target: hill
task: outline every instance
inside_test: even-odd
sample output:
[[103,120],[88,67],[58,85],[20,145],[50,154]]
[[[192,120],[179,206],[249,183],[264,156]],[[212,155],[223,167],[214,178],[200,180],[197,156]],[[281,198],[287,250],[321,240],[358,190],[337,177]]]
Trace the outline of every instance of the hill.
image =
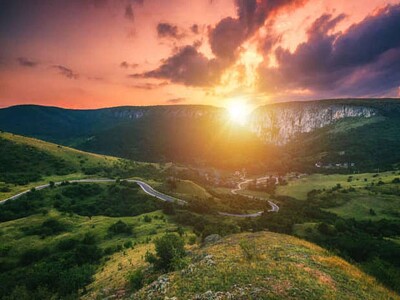
[[100,155],[86,152],[32,138],[26,137],[4,132],[0,132],[0,200],[37,185],[51,181],[58,181],[84,178],[93,176],[100,177],[131,176],[138,175],[145,176],[150,173],[154,174],[158,172],[154,166],[143,163],[130,162],[110,156]]
[[237,234],[229,236],[211,245],[191,251],[191,264],[180,272],[170,273],[161,277],[135,294],[130,298],[139,299],[164,299],[168,297],[177,297],[173,299],[334,299],[398,299],[399,297],[379,284],[356,267],[313,244],[285,235],[267,232]]
[[143,161],[158,162],[172,161],[200,165],[206,164],[222,168],[246,168],[255,172],[263,170],[335,173],[339,172],[346,173],[355,171],[372,172],[376,169],[385,170],[395,168],[400,161],[400,155],[397,150],[400,146],[400,102],[395,99],[335,99],[317,101],[276,103],[257,108],[251,115],[248,127],[234,126],[226,117],[226,113],[223,109],[210,106],[189,105],[135,107],[119,107],[90,110],[76,110],[30,105],[17,106],[0,109],[0,129],[11,132],[30,136],[92,152]]
[[303,102],[293,102],[273,104],[258,108],[252,115],[251,130],[267,144],[280,144],[287,158],[282,162],[282,169],[289,171],[295,170],[305,172],[336,173],[371,172],[396,168],[400,160],[400,155],[397,150],[400,146],[400,101],[396,99],[335,99]]
[[261,159],[266,152],[262,143],[246,128],[234,125],[226,118],[226,112],[222,109],[210,106],[191,106],[187,105],[167,106],[132,107],[120,107],[91,110],[75,110],[29,105],[25,105],[0,109],[0,129],[11,132],[30,136],[92,152],[142,161],[158,162],[173,161],[201,164],[205,162],[224,167],[232,167],[255,164]]

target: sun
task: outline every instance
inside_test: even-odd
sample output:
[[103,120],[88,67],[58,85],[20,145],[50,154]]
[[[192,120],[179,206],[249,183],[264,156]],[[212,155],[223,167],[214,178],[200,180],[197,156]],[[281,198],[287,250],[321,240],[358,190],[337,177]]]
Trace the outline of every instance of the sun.
[[227,108],[229,115],[231,121],[238,124],[243,125],[245,125],[247,121],[249,115],[251,111],[251,108],[245,101],[241,100],[234,100],[228,104]]

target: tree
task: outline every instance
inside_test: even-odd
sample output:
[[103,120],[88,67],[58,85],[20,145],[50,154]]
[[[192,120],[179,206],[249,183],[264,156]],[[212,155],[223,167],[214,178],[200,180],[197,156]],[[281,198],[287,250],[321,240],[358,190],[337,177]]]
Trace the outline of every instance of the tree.
[[120,220],[108,227],[108,231],[111,235],[124,234],[132,234],[132,230],[131,226]]
[[168,233],[154,241],[156,253],[146,253],[146,261],[154,265],[155,269],[166,271],[170,271],[178,269],[182,264],[182,259],[185,255],[184,240],[176,234],[172,233]]

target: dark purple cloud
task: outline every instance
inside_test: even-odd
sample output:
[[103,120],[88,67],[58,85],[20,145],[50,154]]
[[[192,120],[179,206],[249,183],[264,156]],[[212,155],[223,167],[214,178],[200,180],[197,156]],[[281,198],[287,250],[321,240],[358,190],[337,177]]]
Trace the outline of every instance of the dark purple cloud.
[[179,31],[178,26],[169,23],[163,22],[162,22],[157,25],[157,34],[159,38],[168,38],[179,39],[183,37],[183,34],[180,34]]
[[38,64],[38,62],[28,59],[24,57],[21,57],[17,58],[18,63],[22,66],[26,67],[30,67],[32,68],[37,66]]
[[166,85],[169,83],[164,81],[165,82],[157,83],[142,83],[131,85],[129,85],[129,87],[137,89],[152,90]]
[[242,44],[247,35],[246,30],[238,19],[229,17],[220,21],[213,30],[209,33],[209,40],[212,52],[218,57],[223,58],[233,59],[235,50]]
[[400,5],[387,7],[376,14],[368,17],[361,22],[350,27],[346,32],[334,34],[328,33],[344,18],[343,14],[335,18],[330,15],[324,15],[317,19],[308,31],[308,40],[298,46],[294,52],[280,48],[276,49],[276,55],[279,65],[279,69],[261,69],[261,83],[262,89],[270,91],[285,89],[294,89],[298,88],[309,89],[323,95],[346,96],[355,96],[384,95],[387,91],[398,88],[400,81]]
[[64,66],[60,65],[56,65],[52,67],[56,69],[59,71],[59,74],[69,79],[77,79],[79,78],[79,74],[74,72],[74,71]]
[[242,43],[251,36],[259,28],[263,25],[267,18],[280,8],[291,5],[299,5],[303,3],[303,0],[236,0],[237,16],[236,18],[228,17],[221,20],[209,33],[210,46],[214,54],[218,57],[226,59],[233,59],[235,56],[235,52]]
[[168,79],[172,82],[178,83],[182,83],[189,86],[207,86],[213,84],[218,77],[219,77],[223,67],[217,60],[213,59],[210,60],[201,53],[193,46],[186,46],[179,49],[174,55],[163,61],[162,65],[158,68],[154,70],[140,74],[134,74],[130,77],[138,77],[151,78]]
[[[197,50],[197,46],[186,46],[179,49],[177,53],[163,61],[161,66],[154,70],[140,74],[134,74],[133,77],[142,77],[165,78],[177,83],[181,83],[191,86],[210,86],[215,84],[219,78],[223,70],[234,62],[235,54],[236,49],[258,28],[263,25],[266,18],[279,8],[290,4],[303,2],[299,0],[236,0],[237,14],[236,18],[228,17],[221,20],[209,33],[209,40],[211,48],[216,57],[215,59],[209,59]],[[168,23],[159,23],[157,27],[158,36],[175,38],[179,37],[178,28]],[[199,29],[195,27],[195,31]]]
[[193,32],[191,33],[198,34],[199,32],[199,28],[198,24],[193,24],[190,28],[190,30]]
[[139,64],[133,63],[128,63],[127,61],[123,61],[120,63],[120,67],[125,69],[132,68],[136,68],[140,65]]

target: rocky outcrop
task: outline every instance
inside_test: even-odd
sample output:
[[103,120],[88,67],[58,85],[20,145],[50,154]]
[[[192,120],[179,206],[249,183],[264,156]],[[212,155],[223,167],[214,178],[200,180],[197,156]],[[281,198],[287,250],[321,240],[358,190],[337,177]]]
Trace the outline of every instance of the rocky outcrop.
[[250,127],[253,132],[266,143],[270,143],[278,145],[286,144],[292,137],[299,133],[311,132],[316,129],[332,124],[337,121],[346,118],[369,118],[378,114],[377,110],[368,106],[340,104],[319,102],[293,102],[291,103],[286,103],[269,105],[261,107],[254,111],[251,117]]
[[172,118],[192,118],[194,119],[204,117],[213,118],[220,118],[224,114],[224,110],[220,108],[210,106],[192,105],[191,106],[187,105],[187,106],[182,105],[180,106],[162,106],[128,107],[120,107],[112,108],[104,110],[104,113],[108,113],[112,115],[113,118],[127,120],[133,120],[140,119],[147,116],[160,116]]

